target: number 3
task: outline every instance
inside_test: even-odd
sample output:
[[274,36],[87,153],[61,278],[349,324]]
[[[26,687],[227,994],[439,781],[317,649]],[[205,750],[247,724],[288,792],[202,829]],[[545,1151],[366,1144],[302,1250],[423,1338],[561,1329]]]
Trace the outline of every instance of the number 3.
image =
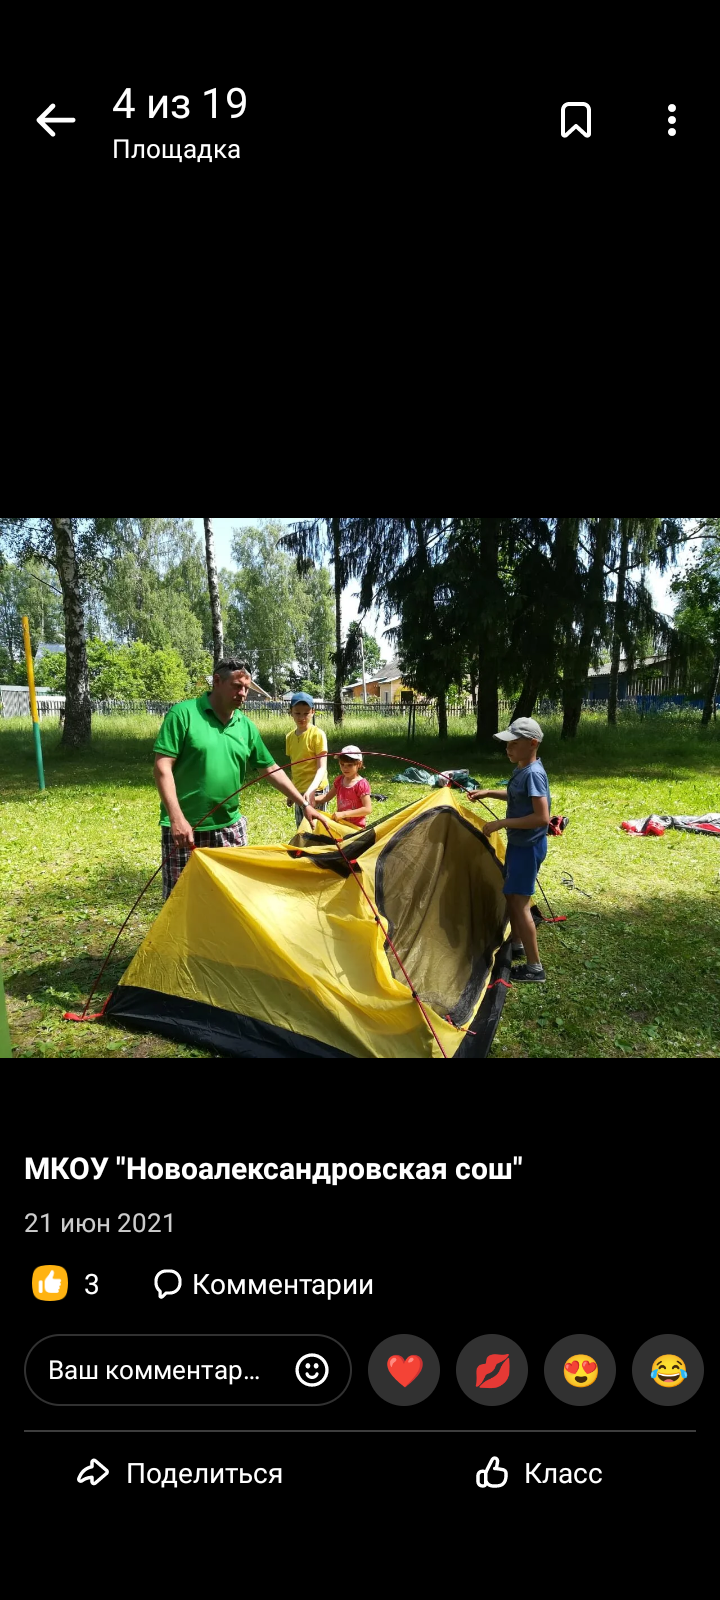
[[98,1291],[98,1276],[92,1273],[86,1275],[85,1282],[90,1283],[93,1287],[86,1288],[85,1293],[92,1295],[96,1294]]

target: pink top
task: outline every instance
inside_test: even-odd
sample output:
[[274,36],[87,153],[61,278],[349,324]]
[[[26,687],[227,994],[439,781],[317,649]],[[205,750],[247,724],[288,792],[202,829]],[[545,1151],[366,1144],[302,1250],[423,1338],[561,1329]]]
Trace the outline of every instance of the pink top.
[[360,777],[350,786],[345,786],[341,775],[334,779],[333,787],[335,791],[338,812],[351,809],[358,809],[363,796],[371,793],[368,780]]

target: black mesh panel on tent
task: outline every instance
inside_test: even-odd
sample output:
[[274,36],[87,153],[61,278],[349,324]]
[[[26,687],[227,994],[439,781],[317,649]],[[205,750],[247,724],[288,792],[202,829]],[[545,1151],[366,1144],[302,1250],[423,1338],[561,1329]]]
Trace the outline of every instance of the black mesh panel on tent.
[[[389,920],[391,938],[419,996],[442,1015],[461,1027],[471,1015],[493,961],[493,953],[502,940],[502,927],[506,915],[502,869],[485,839],[453,809],[442,807],[415,818],[396,832],[379,858],[376,873],[376,893],[379,912]],[[402,970],[388,946],[387,955],[395,977],[404,982]]]

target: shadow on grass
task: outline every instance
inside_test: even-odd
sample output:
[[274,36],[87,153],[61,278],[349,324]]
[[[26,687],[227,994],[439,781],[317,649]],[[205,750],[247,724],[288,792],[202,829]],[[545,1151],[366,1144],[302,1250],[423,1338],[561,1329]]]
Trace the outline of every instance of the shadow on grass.
[[[76,906],[58,902],[56,885],[36,889],[33,894],[33,907],[39,914],[37,926],[44,915],[47,919],[46,940],[61,948],[78,935],[92,941],[95,949],[62,956],[53,954],[38,962],[29,951],[26,962],[15,974],[5,967],[4,981],[7,994],[19,999],[52,1000],[52,994],[43,996],[43,990],[55,990],[60,1005],[81,1010],[117,937],[118,942],[106,967],[90,1009],[97,1010],[124,972],[162,907],[162,880],[159,871],[124,929],[122,925],[149,877],[144,867],[127,871],[110,866],[83,884],[79,895],[83,904],[108,917],[108,925],[101,925],[89,918],[85,923],[78,923]],[[6,962],[23,963],[23,946],[14,943],[7,949]],[[62,915],[71,912],[66,921]]]
[[[158,859],[155,866],[128,866],[119,861],[101,863],[82,880],[81,900],[84,905],[90,905],[98,912],[116,915],[116,908],[126,902],[126,907],[119,921],[129,912],[135,900],[142,894],[138,908],[147,914],[147,907],[151,908],[153,916],[158,914],[162,904],[162,876]],[[156,875],[151,880],[151,874],[156,871]]]
[[68,914],[68,926],[72,926],[80,911],[90,910],[97,915],[111,917],[118,929],[140,895],[137,911],[147,918],[155,918],[162,906],[162,877],[159,864],[126,865],[121,860],[102,862],[73,883],[73,900],[68,899],[68,879],[32,883],[32,910],[35,921],[43,916],[56,918]]
[[[57,1002],[58,1010],[65,1009],[81,1011],[97,977],[103,962],[88,954],[64,960],[53,958],[10,976],[5,973],[4,984],[6,993],[14,998],[25,1000],[28,995],[38,1001]],[[107,966],[88,1010],[93,1011],[99,1010],[107,997],[122,976],[134,952],[130,952],[118,959],[115,954]]]

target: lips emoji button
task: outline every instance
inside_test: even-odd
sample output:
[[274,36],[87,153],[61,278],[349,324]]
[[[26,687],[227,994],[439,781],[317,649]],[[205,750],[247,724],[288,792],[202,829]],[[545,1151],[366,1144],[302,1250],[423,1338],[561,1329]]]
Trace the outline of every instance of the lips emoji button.
[[411,1355],[406,1358],[393,1354],[387,1361],[387,1369],[393,1377],[403,1388],[407,1388],[419,1375],[423,1367],[422,1358],[416,1355]]
[[482,1387],[487,1390],[501,1387],[507,1380],[510,1373],[510,1360],[509,1353],[503,1354],[491,1354],[476,1367],[476,1387]]
[[565,1370],[573,1374],[577,1373],[579,1369],[579,1362],[576,1360],[565,1364]]
[[586,1360],[582,1364],[584,1373],[589,1374],[595,1372],[597,1365],[594,1361]]

